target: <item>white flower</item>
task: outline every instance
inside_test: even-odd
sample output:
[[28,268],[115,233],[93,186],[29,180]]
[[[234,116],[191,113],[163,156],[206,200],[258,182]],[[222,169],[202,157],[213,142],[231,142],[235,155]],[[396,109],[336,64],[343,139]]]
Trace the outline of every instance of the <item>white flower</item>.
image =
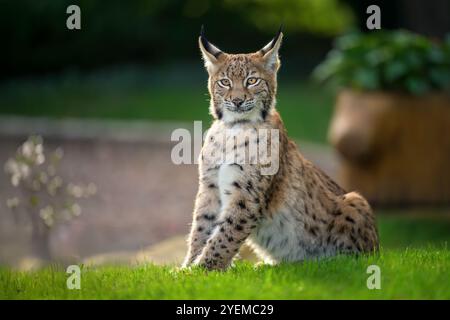
[[43,184],[47,184],[48,180],[48,175],[43,171],[42,170],[39,174],[39,181]]
[[19,170],[18,164],[16,160],[11,158],[10,159],[9,158],[5,164],[4,168],[6,173],[11,175],[17,173]]
[[44,219],[44,222],[49,228],[53,226],[54,224],[54,219],[52,218],[46,218],[48,219]]
[[58,159],[56,160],[61,160],[63,158],[64,154],[64,153],[63,149],[59,147],[60,148],[57,148],[54,152],[54,156]]
[[43,144],[40,143],[35,146],[35,150],[34,150],[36,154],[41,155],[39,154],[43,154]]
[[6,200],[6,204],[9,209],[13,209],[19,206],[20,202],[20,200],[16,197],[12,198]]
[[45,162],[45,158],[44,154],[38,154],[36,157],[36,164],[39,165],[43,164]]
[[81,214],[81,208],[79,204],[75,203],[71,206],[71,211],[74,217],[75,216],[80,216]]
[[17,187],[20,183],[20,175],[16,174],[13,174],[11,177],[11,184],[15,187]]
[[[42,138],[38,136],[30,136],[17,150],[15,157],[8,159],[3,168],[10,178],[12,186],[32,189],[27,191],[32,193],[29,196],[29,204],[24,207],[24,210],[38,210],[38,213],[44,224],[49,228],[61,221],[68,221],[82,214],[81,206],[77,203],[70,203],[75,198],[86,198],[97,193],[97,187],[93,182],[86,185],[77,185],[72,183],[66,184],[61,177],[57,175],[58,162],[64,157],[63,149],[59,148],[46,156]],[[28,203],[28,196],[22,199],[16,198],[11,198],[6,200],[6,204],[8,208],[13,209],[19,206],[21,202]],[[50,196],[56,196],[61,189],[59,196],[66,199],[58,199],[65,202],[63,208],[53,207],[58,205],[57,199],[49,197],[40,198],[40,193],[41,189],[46,190]],[[48,158],[48,166],[41,168],[39,166],[45,163]],[[67,193],[63,193],[64,188],[66,188]]]
[[59,188],[61,187],[63,183],[62,179],[58,176],[54,177],[54,179],[53,177],[47,185],[47,189],[48,193],[52,196],[54,196]]
[[34,145],[32,141],[28,140],[21,146],[20,151],[24,157],[30,158],[33,156],[34,152]]
[[62,178],[58,176],[57,176],[53,178],[52,181],[56,187],[61,187],[63,183]]
[[87,195],[85,196],[91,196],[96,194],[97,192],[97,186],[93,183],[89,183],[87,187]]
[[83,190],[80,186],[70,183],[67,187],[67,192],[72,196],[76,198],[81,198],[83,195]]
[[28,177],[30,174],[31,170],[29,166],[27,164],[23,163],[19,163],[18,166],[18,170],[20,174],[22,179]]
[[55,214],[54,210],[52,206],[48,205],[40,210],[40,216],[44,221],[45,224],[49,227],[53,226],[54,222],[54,218]]

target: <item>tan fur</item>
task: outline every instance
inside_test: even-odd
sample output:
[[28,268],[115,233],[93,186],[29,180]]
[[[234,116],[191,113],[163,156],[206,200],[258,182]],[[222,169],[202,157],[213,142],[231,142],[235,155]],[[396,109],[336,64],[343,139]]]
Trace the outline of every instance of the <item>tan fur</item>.
[[[301,155],[295,143],[288,138],[281,119],[275,108],[275,98],[277,87],[276,75],[279,67],[278,50],[281,43],[282,33],[257,53],[234,55],[208,50],[200,38],[200,46],[209,75],[208,88],[211,95],[210,111],[215,120],[208,132],[199,161],[199,188],[195,204],[192,227],[189,239],[189,250],[183,265],[201,265],[209,269],[222,269],[227,268],[245,240],[262,259],[269,263],[325,257],[341,253],[358,253],[375,251],[378,247],[378,236],[372,211],[366,200],[355,192],[347,193],[324,173]],[[261,175],[262,164],[215,163],[208,158],[215,151],[225,150],[228,141],[242,137],[244,132],[257,131],[261,129],[279,129],[279,168],[275,175]],[[235,145],[238,157],[248,155],[248,142]],[[259,79],[257,85],[248,87],[245,82],[250,76]],[[231,129],[232,134],[227,136],[225,141],[218,138],[226,129]],[[233,84],[225,88],[218,83],[225,78]],[[243,101],[239,109],[232,101],[237,98]],[[250,143],[260,144],[259,140],[254,139]]]

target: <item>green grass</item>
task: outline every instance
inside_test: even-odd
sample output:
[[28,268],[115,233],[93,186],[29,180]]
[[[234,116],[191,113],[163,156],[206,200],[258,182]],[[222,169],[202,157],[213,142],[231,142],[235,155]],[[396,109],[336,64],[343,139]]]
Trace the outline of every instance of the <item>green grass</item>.
[[[162,121],[188,121],[201,120],[208,124],[211,120],[208,111],[208,98],[206,86],[206,75],[199,76],[194,75],[192,79],[172,81],[158,81],[142,72],[132,71],[121,74],[85,76],[72,78],[66,75],[58,78],[26,80],[11,82],[0,87],[0,115],[45,116],[60,118],[66,117],[116,119],[144,119]],[[305,83],[280,79],[278,99],[278,108],[292,137],[324,143],[333,103],[332,93]]]
[[[237,263],[235,267],[225,272],[206,272],[200,269],[185,271],[178,271],[172,267],[163,267],[151,265],[143,265],[135,267],[116,267],[83,268],[82,273],[81,290],[66,290],[67,275],[61,267],[54,266],[35,272],[22,272],[5,269],[0,269],[0,298],[5,299],[450,299],[449,271],[450,267],[450,251],[447,245],[450,238],[450,219],[444,214],[439,217],[410,217],[406,215],[385,214],[379,217],[378,222],[382,246],[380,254],[368,256],[355,257],[341,256],[331,259],[293,264],[283,264],[274,267],[264,266],[257,268],[246,262]],[[373,263],[381,268],[381,290],[369,290],[366,286],[367,277],[366,268]]]

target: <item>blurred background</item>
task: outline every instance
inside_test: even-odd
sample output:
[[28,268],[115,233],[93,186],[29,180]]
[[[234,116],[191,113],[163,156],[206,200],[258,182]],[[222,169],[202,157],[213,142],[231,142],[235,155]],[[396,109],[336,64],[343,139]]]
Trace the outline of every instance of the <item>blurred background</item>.
[[[171,161],[171,130],[182,127],[192,129],[194,120],[201,120],[205,131],[211,120],[208,114],[207,75],[202,66],[197,42],[200,26],[204,25],[208,39],[224,51],[232,53],[256,51],[269,42],[282,22],[285,36],[281,52],[282,67],[279,76],[278,108],[289,132],[306,155],[347,188],[360,190],[377,208],[382,243],[386,248],[447,242],[450,238],[450,169],[446,167],[450,160],[450,107],[448,103],[450,4],[447,0],[418,1],[300,0],[218,0],[64,1],[1,0],[0,27],[3,33],[0,80],[0,164],[6,168],[0,174],[0,263],[22,267],[27,258],[64,261],[96,260],[103,261],[136,259],[136,251],[156,261],[175,261],[184,253],[183,237],[188,231],[197,184],[196,165],[174,165]],[[376,41],[370,39],[372,31],[366,29],[367,7],[373,4],[380,6],[382,34]],[[74,3],[81,8],[81,30],[68,30],[66,8]],[[317,79],[347,77],[340,84],[329,86],[311,79],[313,73]],[[391,108],[408,110],[389,121],[392,112],[378,113]],[[413,140],[402,141],[409,131],[417,132]],[[416,127],[431,113],[430,124]],[[384,49],[374,57],[368,54],[380,46]],[[418,154],[417,166],[410,165]]]

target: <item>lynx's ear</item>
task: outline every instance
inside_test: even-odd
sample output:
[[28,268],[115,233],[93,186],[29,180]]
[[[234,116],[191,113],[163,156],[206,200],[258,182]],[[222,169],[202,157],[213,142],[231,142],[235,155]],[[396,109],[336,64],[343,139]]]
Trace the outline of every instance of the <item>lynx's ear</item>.
[[206,68],[209,73],[213,73],[218,67],[220,63],[221,58],[225,55],[221,50],[209,42],[204,35],[204,29],[202,24],[199,40],[199,45],[202,55],[204,62]]
[[283,34],[281,31],[282,27],[281,25],[277,34],[266,46],[262,48],[259,52],[262,56],[263,62],[266,68],[271,71],[276,72],[280,65],[279,57],[278,52],[282,42]]

